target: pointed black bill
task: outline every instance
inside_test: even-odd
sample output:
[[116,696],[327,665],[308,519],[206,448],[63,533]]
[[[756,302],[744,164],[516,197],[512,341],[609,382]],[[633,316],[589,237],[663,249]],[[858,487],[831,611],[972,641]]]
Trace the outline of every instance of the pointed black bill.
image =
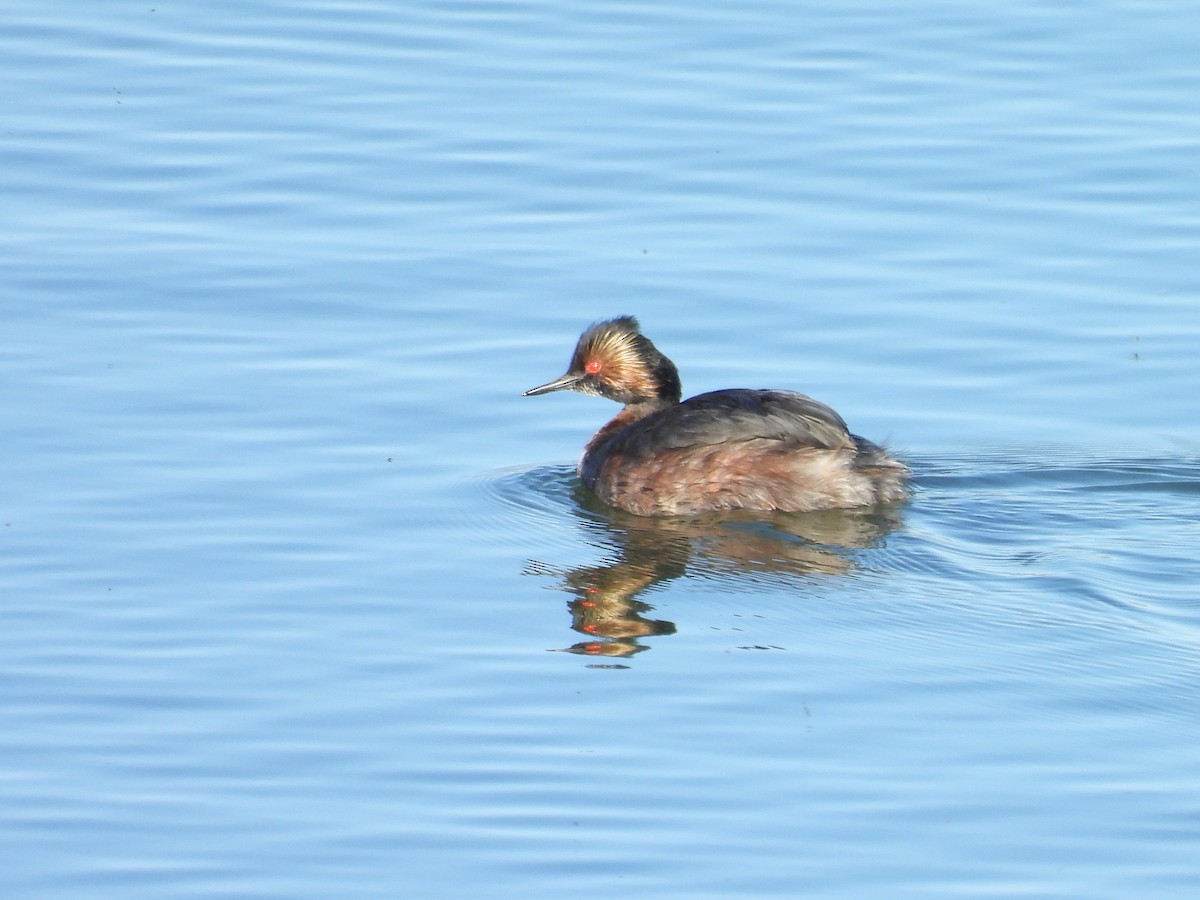
[[582,380],[582,376],[576,374],[568,373],[550,382],[523,392],[522,396],[526,397],[544,394],[561,390],[572,389]]

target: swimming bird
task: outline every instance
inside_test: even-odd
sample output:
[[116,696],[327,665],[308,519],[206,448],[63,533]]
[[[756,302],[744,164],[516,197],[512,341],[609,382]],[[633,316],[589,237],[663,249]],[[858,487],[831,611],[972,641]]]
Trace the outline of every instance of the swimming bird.
[[781,390],[727,389],[704,393],[682,401],[678,368],[643,334],[635,317],[623,316],[595,323],[580,336],[565,375],[523,393],[527,397],[567,389],[615,400],[624,408],[589,440],[578,463],[578,474],[585,485],[608,505],[642,516],[681,515],[741,509],[794,512],[868,506],[908,498],[909,469],[879,445],[852,433],[835,410],[801,393]]

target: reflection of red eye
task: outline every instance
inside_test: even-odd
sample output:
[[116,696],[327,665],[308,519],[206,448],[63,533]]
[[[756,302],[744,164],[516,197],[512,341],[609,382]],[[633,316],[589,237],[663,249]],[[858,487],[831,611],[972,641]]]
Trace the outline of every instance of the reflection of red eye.
[[590,360],[586,366],[586,371],[589,373],[594,374],[600,371],[602,367],[600,362],[597,360]]

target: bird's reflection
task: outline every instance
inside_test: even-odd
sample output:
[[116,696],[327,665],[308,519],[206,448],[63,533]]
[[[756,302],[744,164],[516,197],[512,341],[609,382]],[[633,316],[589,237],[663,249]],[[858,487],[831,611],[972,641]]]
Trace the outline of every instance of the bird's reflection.
[[562,589],[573,596],[568,605],[574,630],[588,638],[563,650],[598,657],[629,657],[648,648],[641,638],[675,633],[674,623],[650,617],[654,607],[637,598],[650,588],[687,574],[779,578],[848,574],[855,568],[855,551],[874,545],[900,524],[900,508],[892,506],[871,509],[833,510],[802,514],[730,513],[674,518],[644,518],[608,508],[577,483],[572,496],[575,513],[594,537],[592,541],[608,551],[608,562],[561,571],[533,562],[527,573],[559,577]]

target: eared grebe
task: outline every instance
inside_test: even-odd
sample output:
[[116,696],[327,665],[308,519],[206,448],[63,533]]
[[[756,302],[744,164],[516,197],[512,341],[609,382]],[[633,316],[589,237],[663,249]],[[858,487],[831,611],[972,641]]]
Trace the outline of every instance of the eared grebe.
[[876,444],[852,434],[835,410],[802,394],[788,391],[732,389],[704,393],[682,402],[678,369],[644,336],[632,315],[595,323],[581,335],[565,375],[523,393],[526,397],[567,389],[610,398],[625,407],[593,436],[584,449],[577,470],[584,484],[609,505],[640,515],[681,515],[735,509],[799,511],[867,506],[906,498],[909,470]]

